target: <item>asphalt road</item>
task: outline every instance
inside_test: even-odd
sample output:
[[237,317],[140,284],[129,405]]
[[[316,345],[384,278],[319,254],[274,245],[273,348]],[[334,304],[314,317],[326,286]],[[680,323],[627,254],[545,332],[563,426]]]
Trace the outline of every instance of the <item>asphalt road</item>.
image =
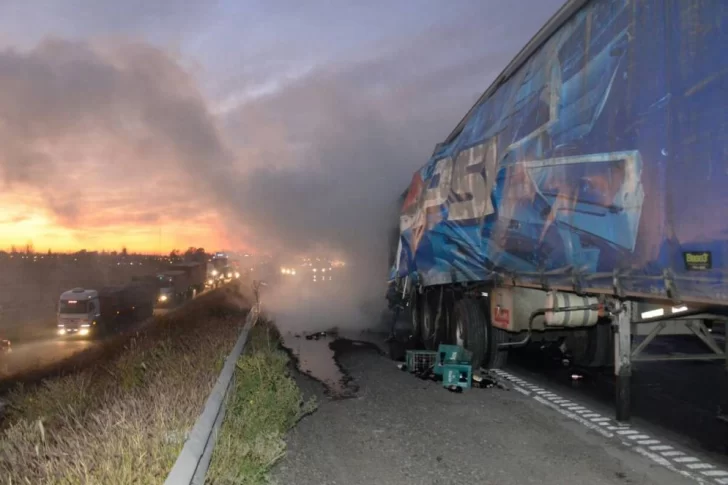
[[[16,377],[32,371],[45,368],[61,362],[79,353],[100,346],[103,341],[90,338],[52,336],[46,339],[22,343],[12,343],[10,352],[0,354],[0,381],[10,381]],[[154,314],[159,316],[173,310],[165,309],[155,309]],[[53,326],[52,321],[49,326]],[[142,321],[139,326],[143,325]]]
[[370,350],[355,347],[339,356],[340,365],[359,387],[354,397],[347,399],[331,399],[326,396],[320,383],[300,374],[297,378],[305,393],[316,395],[319,400],[319,410],[304,419],[289,434],[287,455],[274,469],[273,478],[276,483],[364,485],[377,484],[540,484],[678,484],[694,482],[635,452],[615,439],[610,439],[514,390],[490,389],[472,389],[460,394],[448,392],[438,383],[420,380],[398,369],[393,361]]
[[[720,403],[721,382],[724,378],[722,361],[683,361],[679,362],[638,362],[634,364],[632,383],[632,406],[633,422],[642,426],[651,427],[689,446],[697,447],[708,453],[724,454],[728,441],[728,427],[716,419]],[[566,368],[554,359],[550,359],[542,353],[530,351],[512,352],[507,370],[519,375],[536,384],[554,389],[568,396],[598,407],[607,415],[614,415],[614,398],[615,394],[613,368],[599,371],[577,370]],[[685,336],[660,337],[648,349],[648,353],[688,353],[706,352],[697,338]],[[717,337],[719,344],[723,345],[723,337]],[[578,380],[571,379],[574,374],[581,376]]]
[[13,345],[11,351],[0,356],[0,379],[9,379],[16,375],[25,373],[31,370],[45,367],[68,358],[77,353],[91,348],[97,343],[93,340],[67,339],[56,338],[56,339],[33,342],[17,345]]

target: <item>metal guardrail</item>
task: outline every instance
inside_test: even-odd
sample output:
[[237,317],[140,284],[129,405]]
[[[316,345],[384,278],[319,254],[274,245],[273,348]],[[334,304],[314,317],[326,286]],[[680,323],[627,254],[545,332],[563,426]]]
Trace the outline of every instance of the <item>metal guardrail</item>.
[[246,318],[246,322],[234,347],[229,355],[201,414],[198,418],[166,480],[164,485],[200,485],[204,484],[219,430],[225,415],[225,406],[235,372],[237,361],[245,347],[249,332],[256,323],[260,314],[259,290],[258,284],[254,282],[254,289],[256,302]]

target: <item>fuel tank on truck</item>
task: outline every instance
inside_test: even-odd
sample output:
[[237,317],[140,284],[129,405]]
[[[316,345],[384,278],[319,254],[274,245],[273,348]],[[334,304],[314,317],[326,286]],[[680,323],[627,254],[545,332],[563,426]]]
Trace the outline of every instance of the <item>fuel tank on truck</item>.
[[[553,291],[548,292],[536,289],[513,287],[499,287],[491,290],[489,296],[492,326],[513,332],[527,331],[531,313],[542,310],[571,307],[584,307],[598,304],[597,298]],[[591,310],[576,310],[561,312],[548,312],[533,319],[531,330],[542,331],[551,328],[573,328],[594,326],[598,321],[600,314],[598,309]]]

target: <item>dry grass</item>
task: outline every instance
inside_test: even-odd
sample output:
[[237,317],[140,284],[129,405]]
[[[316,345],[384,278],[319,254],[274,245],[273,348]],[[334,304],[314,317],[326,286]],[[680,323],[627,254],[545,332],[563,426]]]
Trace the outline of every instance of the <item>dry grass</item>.
[[0,483],[105,484],[150,484],[163,482],[204,404],[244,322],[245,300],[238,292],[221,290],[204,295],[189,304],[184,313],[160,318],[143,332],[130,340],[120,355],[81,372],[45,382],[38,387],[17,390],[9,396],[9,409],[0,439]]
[[300,418],[316,409],[315,399],[304,401],[299,388],[289,373],[289,357],[280,348],[280,335],[270,323],[262,321],[251,331],[246,351],[237,364],[234,386],[228,401],[225,419],[218,436],[206,482],[213,484],[235,484],[254,485],[267,483],[269,471],[273,464],[285,454],[285,434]]

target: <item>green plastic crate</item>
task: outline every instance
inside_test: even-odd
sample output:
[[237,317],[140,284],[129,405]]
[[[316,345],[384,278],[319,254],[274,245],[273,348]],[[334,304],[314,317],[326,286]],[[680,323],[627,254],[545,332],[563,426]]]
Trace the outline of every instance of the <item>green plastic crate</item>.
[[440,344],[438,348],[438,363],[443,364],[470,364],[472,357],[472,353],[462,347],[455,345]]
[[460,346],[454,345],[441,344],[438,348],[437,356],[435,365],[433,369],[433,373],[439,376],[443,376],[443,366],[447,364],[471,364],[472,353]]
[[437,356],[437,352],[424,350],[408,350],[406,353],[406,359],[407,371],[415,373],[423,372],[435,366]]
[[443,386],[446,387],[455,386],[463,388],[470,388],[472,379],[472,367],[468,364],[444,364],[442,367]]

